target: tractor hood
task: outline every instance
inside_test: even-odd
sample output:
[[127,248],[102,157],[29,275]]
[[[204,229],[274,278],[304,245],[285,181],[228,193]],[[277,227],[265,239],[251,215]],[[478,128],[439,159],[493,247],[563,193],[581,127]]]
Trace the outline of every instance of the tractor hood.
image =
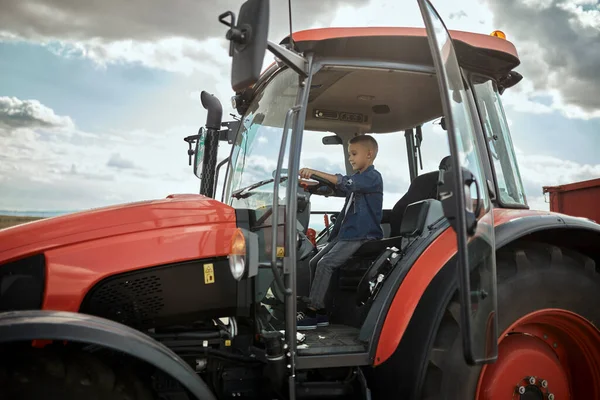
[[164,228],[186,226],[195,226],[208,224],[235,223],[235,209],[213,199],[197,194],[179,194],[169,196],[165,199],[137,202],[95,209],[36,221],[0,230],[0,263],[31,254],[70,244],[79,243],[106,237]]

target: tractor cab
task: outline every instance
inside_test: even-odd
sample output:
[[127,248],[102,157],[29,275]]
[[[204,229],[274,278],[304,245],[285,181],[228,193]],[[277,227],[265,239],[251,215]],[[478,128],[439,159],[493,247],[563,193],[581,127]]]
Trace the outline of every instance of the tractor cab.
[[[229,29],[227,37],[231,40],[233,104],[241,117],[220,130],[221,106],[204,93],[203,102],[212,122],[197,139],[194,168],[201,166],[204,194],[215,197],[214,178],[226,164],[221,201],[236,209],[237,223],[244,233],[233,243],[229,261],[232,274],[239,280],[254,279],[253,310],[256,314],[258,334],[285,342],[289,373],[314,368],[378,364],[382,350],[379,344],[396,324],[391,308],[401,283],[410,273],[416,274],[429,257],[452,258],[447,254],[427,255],[427,249],[437,240],[449,240],[454,243],[462,307],[464,357],[470,365],[490,362],[496,358],[496,311],[493,206],[497,204],[527,207],[500,101],[500,94],[522,78],[511,70],[520,63],[513,45],[497,34],[489,35],[448,31],[428,0],[418,1],[427,28],[326,28],[297,32],[277,44],[267,40],[268,1],[249,0],[242,6],[238,22],[230,11],[219,18]],[[381,223],[385,238],[365,243],[334,276],[329,292],[330,326],[299,332],[296,325],[297,300],[308,294],[314,272],[344,198],[333,185],[316,177],[311,184],[301,183],[297,172],[303,166],[331,173],[352,174],[347,147],[352,137],[368,134],[378,140],[380,148],[375,164],[384,178],[384,211]],[[220,138],[231,143],[231,154],[215,170],[215,160],[207,161]],[[485,178],[491,169],[487,146],[494,148],[497,182]],[[276,57],[276,62],[258,74],[267,47]],[[479,134],[487,136],[488,144],[476,139]],[[380,163],[384,158],[397,163]]]

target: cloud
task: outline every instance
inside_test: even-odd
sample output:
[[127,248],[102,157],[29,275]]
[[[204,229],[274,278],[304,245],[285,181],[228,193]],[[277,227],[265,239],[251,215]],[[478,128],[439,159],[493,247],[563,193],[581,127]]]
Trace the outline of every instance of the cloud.
[[[14,1],[3,4],[0,16],[0,39],[11,40],[24,40],[46,44],[52,51],[65,56],[90,58],[103,67],[106,63],[123,62],[137,62],[150,67],[189,74],[196,69],[202,69],[217,63],[228,63],[228,44],[225,38],[227,27],[218,21],[219,14],[228,10],[238,14],[242,0],[223,0],[215,7],[216,2],[208,0],[176,0],[169,2],[158,0],[132,0],[125,3],[116,0],[96,1],[61,0],[38,0],[34,1]],[[315,25],[327,25],[340,5],[355,5],[366,4],[368,0],[328,0],[326,9],[320,0],[292,1],[294,31]],[[288,34],[288,1],[270,1],[271,14],[269,38],[277,43]]]
[[106,165],[113,168],[120,169],[132,169],[136,168],[135,164],[131,161],[127,159],[122,157],[119,153],[113,153],[110,158]]
[[59,116],[51,109],[45,106],[36,100],[21,100],[17,98],[4,96],[0,98],[0,134],[7,134],[11,131],[25,128],[34,129],[40,128],[49,129],[70,129],[75,125],[70,117],[63,116]]
[[[217,3],[211,0],[176,0],[169,2],[158,0],[132,0],[125,3],[117,0],[107,0],[99,2],[84,2],[76,0],[38,0],[34,1],[19,1],[4,3],[0,23],[4,30],[25,38],[36,39],[44,38],[71,39],[80,41],[96,38],[109,42],[130,39],[142,41],[152,41],[172,37],[181,37],[195,40],[208,37],[224,36],[226,27],[218,21],[218,15],[225,11],[232,10],[237,16],[242,0],[222,0]],[[306,25],[316,21],[326,21],[328,15],[341,4],[365,4],[367,0],[329,0],[325,9],[322,2],[317,0],[292,1],[294,21],[299,26]],[[288,8],[288,1],[271,1],[271,31],[280,36],[287,27]]]
[[556,186],[570,183],[583,181],[600,177],[600,163],[584,163],[541,154],[527,153],[516,147],[515,151],[520,172],[527,198],[528,203],[531,209],[549,210],[549,205],[547,199],[547,195],[543,196],[543,186]]
[[529,98],[541,93],[549,94],[552,101],[550,105],[529,107],[528,111],[540,112],[559,111],[569,118],[600,118],[600,81],[598,77],[598,65],[600,65],[600,52],[594,50],[600,41],[600,9],[595,1],[585,0],[486,0],[494,15],[494,20],[498,27],[505,30],[510,39],[517,45],[522,62],[520,69],[530,84],[526,89]]
[[[0,198],[0,208],[39,208],[50,209],[85,208],[144,199],[160,198],[172,193],[198,192],[198,182],[187,163],[187,146],[181,138],[195,133],[205,120],[205,111],[199,104],[198,89],[216,93],[223,103],[225,120],[230,107],[230,61],[224,36],[227,28],[217,22],[218,13],[229,9],[237,13],[241,1],[224,0],[218,7],[201,0],[177,0],[168,4],[156,1],[118,3],[113,0],[97,2],[35,0],[4,5],[0,17],[0,38],[42,43],[51,51],[63,57],[86,57],[102,67],[115,63],[137,64],[182,74],[160,90],[123,106],[128,120],[111,121],[115,129],[94,133],[85,131],[68,116],[57,115],[53,109],[36,101],[1,97],[0,107],[0,192],[9,194]],[[528,24],[516,20],[522,7],[510,1],[507,10],[497,10],[498,5],[490,3],[502,26],[492,24],[493,16],[488,7],[473,0],[463,0],[458,4],[436,1],[435,5],[450,28],[486,33],[503,26],[510,39],[514,41],[523,59],[524,81],[504,94],[504,102],[511,108],[529,113],[562,113],[573,118],[587,118],[594,113],[578,106],[563,93],[565,85],[581,80],[590,84],[589,91],[580,89],[584,100],[597,88],[589,75],[577,75],[575,52],[562,53],[564,43],[555,43],[539,34],[541,27],[532,14]],[[415,0],[396,2],[378,0],[333,1],[323,2],[294,0],[294,30],[323,26],[424,25]],[[575,181],[600,175],[596,164],[584,165],[535,154],[527,156],[520,153],[521,171],[530,203],[541,199],[541,186]],[[378,136],[381,152],[376,164],[384,177],[386,191],[385,206],[392,207],[409,185],[404,139],[401,134]],[[334,172],[343,169],[343,150],[336,146],[323,146],[319,140],[305,143],[302,166],[321,168]],[[444,133],[424,128],[424,172],[434,170],[446,152],[437,143]],[[272,9],[270,39],[277,42],[288,33],[286,1],[271,1]],[[583,39],[590,45],[597,29],[591,13],[557,26],[589,33]],[[28,126],[18,118],[7,118],[8,100],[12,103],[27,104],[32,116]],[[339,210],[344,199],[314,198],[313,209]],[[550,68],[547,59],[552,51],[570,58]],[[543,11],[557,9],[556,2],[537,0]],[[593,61],[595,47],[591,46],[583,63]],[[583,10],[583,1],[566,3],[576,10]],[[270,174],[275,166],[265,163],[260,173]],[[221,144],[222,155],[229,155],[229,146]],[[564,15],[574,15],[575,11],[563,6]],[[6,137],[1,132],[17,133]],[[581,43],[576,41],[575,47],[581,50]],[[531,26],[531,33],[521,26]],[[537,135],[533,128],[527,135]],[[224,167],[219,180],[223,183]]]
[[[186,147],[182,139],[185,133],[192,131],[192,126],[176,126],[160,132],[143,130],[123,132],[119,130],[105,131],[96,133],[83,131],[67,116],[57,116],[53,109],[35,99],[28,102],[37,106],[29,109],[44,111],[25,113],[34,117],[32,123],[14,123],[4,126],[5,135],[0,135],[0,193],[0,209],[17,210],[76,210],[147,199],[162,198],[172,193],[198,192],[198,181],[187,164]],[[60,128],[62,134],[48,137],[48,126]],[[11,98],[11,104],[23,104],[27,101]]]
[[[372,0],[367,3],[361,4],[355,4],[349,3],[341,8],[335,13],[335,17],[329,26],[343,27],[350,26],[398,26],[425,27],[417,1],[411,0],[399,0],[395,1],[385,0]],[[461,0],[457,2],[439,1],[431,1],[438,12],[447,24],[448,29],[457,29],[488,34],[493,30],[491,24],[493,16],[488,7],[477,0]]]
[[451,19],[457,19],[468,18],[468,14],[463,10],[459,10],[459,11],[450,14],[449,17]]
[[160,39],[153,41],[137,41],[131,39],[107,42],[95,38],[89,40],[77,42],[67,41],[53,41],[45,43],[46,47],[53,53],[66,58],[74,58],[78,57],[90,59],[99,67],[105,68],[110,64],[136,64],[150,68],[189,75],[196,71],[217,75],[221,69],[228,66],[227,54],[220,39],[212,38],[201,40],[194,40],[187,38],[173,37]]
[[520,165],[525,187],[529,194],[542,194],[542,186],[552,186],[581,181],[600,177],[600,164],[582,164],[577,162],[544,155],[520,155],[519,159],[523,161]]

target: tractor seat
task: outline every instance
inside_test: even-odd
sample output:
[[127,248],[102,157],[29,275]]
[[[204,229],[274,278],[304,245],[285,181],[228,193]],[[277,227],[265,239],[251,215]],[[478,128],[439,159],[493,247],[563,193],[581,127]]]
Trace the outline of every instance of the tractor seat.
[[[381,240],[367,242],[360,247],[353,255],[357,257],[375,257],[388,247],[394,246],[400,249],[403,234],[402,229],[402,222],[405,217],[407,207],[411,204],[424,200],[431,199],[437,199],[438,191],[438,183],[440,171],[448,169],[451,161],[450,156],[446,156],[440,162],[438,171],[433,171],[416,177],[411,183],[407,192],[397,202],[389,215],[389,221],[390,229],[389,238],[385,238]],[[407,214],[411,216],[413,212]]]
[[[394,269],[402,268],[401,273],[409,270],[412,266],[408,264],[400,264],[406,251],[416,239],[428,233],[436,224],[444,218],[444,214],[442,204],[439,200],[433,199],[428,199],[410,204],[406,209],[402,221],[401,230],[401,234],[404,239],[402,252],[392,251],[384,249],[370,265],[358,284],[356,288],[356,303],[358,306],[367,304],[369,299],[373,294],[373,285],[377,284],[382,277],[384,282],[391,274]],[[396,252],[395,259],[389,257]]]
[[359,283],[365,274],[373,267],[373,263],[377,257],[389,247],[395,247],[399,250],[405,250],[413,240],[426,232],[428,227],[444,217],[443,209],[440,201],[435,199],[425,199],[408,205],[405,210],[401,223],[399,235],[391,238],[377,241],[367,242],[356,251],[348,264],[340,269],[339,278],[339,286],[340,290],[349,290],[353,291],[357,289]]

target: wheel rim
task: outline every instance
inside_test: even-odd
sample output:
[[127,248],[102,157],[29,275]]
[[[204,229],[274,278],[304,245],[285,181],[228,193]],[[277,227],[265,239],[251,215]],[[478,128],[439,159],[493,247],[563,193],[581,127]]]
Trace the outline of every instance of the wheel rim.
[[528,314],[515,322],[501,335],[498,344],[498,360],[493,364],[483,366],[479,379],[476,396],[476,400],[556,400],[600,398],[600,331],[588,321],[575,313],[558,309],[545,309]]

